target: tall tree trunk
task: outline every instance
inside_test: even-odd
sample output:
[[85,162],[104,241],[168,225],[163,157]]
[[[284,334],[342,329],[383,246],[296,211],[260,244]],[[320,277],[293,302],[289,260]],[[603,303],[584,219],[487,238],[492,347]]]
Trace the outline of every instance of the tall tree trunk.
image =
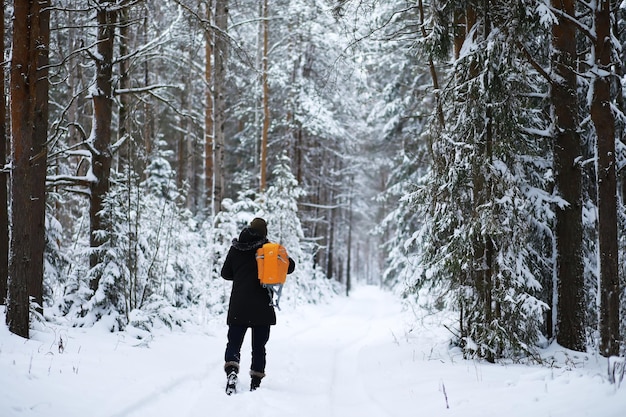
[[49,37],[49,1],[30,0],[15,3],[11,68],[11,125],[12,136],[11,209],[12,231],[10,249],[7,312],[6,319],[10,331],[24,337],[29,337],[29,295],[33,296],[35,301],[40,303],[43,285],[43,252],[45,245],[45,178],[47,159],[47,119],[48,83],[47,72]]
[[[197,149],[198,145],[195,135],[189,134],[190,130],[190,117],[184,117],[181,121],[181,131],[177,143],[177,185],[179,189],[186,183],[187,184],[186,207],[192,211],[196,211],[200,205],[199,192],[200,185],[199,180],[200,176],[198,170],[201,164],[199,160],[201,150]],[[182,75],[182,83],[185,87],[181,100],[181,109],[186,113],[192,113],[192,109],[188,99],[189,93],[191,89],[191,82],[194,78],[193,74]],[[190,58],[192,60],[191,52],[189,52]]]
[[[213,101],[213,69],[212,64],[213,46],[214,38],[212,29],[205,29],[205,98],[206,102],[205,113],[205,127],[204,131],[205,137],[204,161],[205,173],[205,185],[206,207],[211,211],[214,206],[212,202],[214,178],[214,165],[213,142],[214,138]],[[212,22],[213,15],[212,10],[212,2],[209,0],[206,6],[207,22]]]
[[[177,135],[176,148],[176,187],[181,190],[186,180],[189,180],[189,162],[190,155],[188,152],[189,135],[187,133],[187,128],[188,120],[185,116],[181,122],[182,125],[180,131]],[[188,105],[187,101],[188,93],[188,79],[186,75],[182,75],[181,83],[185,86],[181,99],[181,110],[185,113],[188,109]],[[189,201],[191,200],[191,196],[187,194],[187,207],[189,207]],[[188,190],[189,194],[192,190]]]
[[351,272],[352,266],[352,233],[353,211],[353,200],[354,182],[354,178],[351,178],[350,181],[348,201],[348,226],[347,249],[346,272],[346,296],[349,296],[352,289],[352,276]]
[[[0,305],[5,304],[7,291],[9,239],[8,226],[9,222],[8,215],[8,194],[7,190],[8,182],[6,173],[0,172]],[[3,65],[0,71],[0,95],[1,99],[0,104],[0,163],[3,167],[7,161],[7,153],[6,108],[7,102],[5,88],[5,66]],[[4,22],[4,3],[0,9],[0,43],[4,52],[5,27]]]
[[30,206],[30,191],[28,187],[30,150],[32,142],[32,133],[29,129],[29,119],[33,113],[30,90],[34,88],[34,74],[26,72],[35,66],[30,61],[29,51],[31,34],[30,29],[36,27],[31,23],[34,18],[31,14],[32,2],[15,2],[14,12],[11,61],[10,97],[11,125],[11,151],[12,155],[11,186],[12,194],[11,203],[14,208],[12,215],[13,231],[10,242],[9,273],[6,320],[10,331],[24,337],[29,337],[29,303],[27,278],[30,274],[32,260],[30,254],[29,211],[22,208]]
[[[329,223],[327,227],[327,235],[326,242],[327,246],[326,251],[326,275],[328,279],[332,279],[335,277],[334,272],[334,253],[335,249],[334,246],[335,224],[335,212],[338,211],[330,206],[327,210],[328,213],[327,216]],[[332,187],[329,191],[329,197],[332,198],[334,197],[334,193]]]
[[[492,186],[484,170],[484,166],[493,164],[492,158],[493,124],[491,111],[489,74],[481,75],[479,65],[475,59],[470,66],[470,75],[471,79],[482,77],[484,88],[482,92],[484,97],[474,96],[470,98],[478,106],[484,106],[484,116],[485,124],[483,132],[478,132],[474,139],[476,143],[477,155],[474,160],[475,164],[473,168],[473,199],[474,221],[481,227],[474,238],[473,265],[472,277],[478,298],[478,305],[481,310],[480,317],[481,323],[474,323],[478,328],[489,329],[494,318],[493,309],[493,272],[494,246],[491,236],[482,221],[480,210],[491,203],[491,192]],[[477,23],[476,12],[471,6],[467,6],[466,13],[467,19],[466,36],[470,36],[471,31],[482,32],[485,39],[489,38],[490,30],[489,1],[485,0],[483,9],[484,15],[481,21],[481,29],[474,29]],[[485,359],[489,362],[493,363],[498,355],[497,346],[490,345],[491,349],[485,353]],[[476,336],[484,339],[480,342],[487,344],[488,337],[483,330],[476,329]]]
[[[119,170],[126,165],[133,166],[136,158],[132,149],[133,144],[129,137],[131,129],[130,124],[130,95],[124,93],[119,95],[118,122],[118,132],[117,141],[124,139],[125,141],[117,153],[118,169]],[[119,55],[123,57],[127,56],[129,52],[130,27],[129,8],[121,8],[119,18],[120,22],[119,29]],[[121,59],[119,62],[119,89],[123,91],[127,90],[131,88],[131,82],[129,72],[129,63],[127,59]]]
[[556,82],[552,84],[551,97],[555,126],[554,159],[555,183],[557,192],[569,205],[556,208],[556,263],[558,296],[557,305],[557,342],[567,348],[580,351],[585,350],[584,315],[584,287],[582,245],[582,183],[581,166],[578,160],[582,154],[580,136],[578,132],[578,106],[576,68],[577,51],[576,46],[576,27],[572,22],[575,18],[575,0],[552,0],[552,6],[561,11],[570,18],[560,17],[552,29],[553,49],[551,60]]
[[29,278],[29,294],[39,307],[39,311],[43,313],[43,287],[45,236],[46,188],[47,159],[48,151],[47,147],[49,86],[48,78],[50,31],[50,0],[43,1],[39,0],[38,5],[34,6],[39,16],[39,32],[33,47],[37,68],[35,90],[35,102],[33,148],[33,157],[30,162],[33,176],[31,209],[33,210],[32,235],[32,254],[34,261],[32,274]]
[[263,125],[261,143],[260,178],[260,191],[264,192],[266,188],[267,162],[267,156],[268,138],[270,121],[269,98],[268,71],[269,36],[269,21],[268,0],[264,0],[263,7],[263,13],[262,17],[263,21],[263,45],[262,68],[262,81],[263,95],[262,99],[263,103]]
[[597,135],[597,183],[598,227],[600,262],[600,278],[599,282],[600,304],[599,330],[600,334],[600,353],[607,357],[619,354],[619,293],[617,215],[617,187],[615,151],[615,119],[611,106],[612,105],[610,79],[613,51],[611,40],[610,9],[610,0],[598,0],[595,12],[596,39],[594,47],[596,64],[600,71],[606,71],[606,75],[597,74],[593,84],[593,96],[591,106],[591,116]]
[[228,0],[216,0],[215,21],[215,26],[218,32],[215,34],[214,63],[214,142],[214,213],[220,212],[222,201],[224,197],[224,145],[225,141],[224,134],[226,105],[225,99],[226,66],[228,54],[227,24],[228,22]]
[[[149,100],[144,100],[144,104],[143,108],[144,114],[143,132],[144,152],[144,158],[136,158],[138,167],[137,172],[143,173],[147,164],[148,159],[152,156],[154,146],[153,148],[154,133],[155,129],[153,125],[155,122],[155,118],[153,114],[153,107]],[[150,86],[150,73],[149,60],[145,60],[143,64],[144,76],[144,86]],[[151,41],[148,29],[148,19],[146,15],[143,20],[143,41],[145,45]]]
[[[102,254],[98,249],[106,240],[106,236],[110,231],[110,226],[106,220],[99,215],[103,207],[103,200],[109,190],[110,184],[110,174],[112,158],[111,139],[112,107],[113,103],[112,90],[112,74],[114,43],[114,35],[117,16],[117,12],[109,0],[100,0],[97,15],[97,54],[94,58],[96,65],[96,88],[92,95],[93,103],[92,141],[92,171],[95,178],[90,187],[90,246],[92,250],[90,257],[90,264],[92,268],[100,263],[103,258]],[[91,279],[90,288],[95,292],[99,286],[100,274]]]
[[[190,154],[190,177],[191,185],[190,183],[191,190],[188,207],[195,212],[202,208],[202,186],[201,179],[203,174],[202,170],[203,164],[202,154],[203,146],[199,138],[197,138],[195,134],[190,136],[188,142],[188,151]],[[189,120],[187,120],[186,127],[191,124]]]

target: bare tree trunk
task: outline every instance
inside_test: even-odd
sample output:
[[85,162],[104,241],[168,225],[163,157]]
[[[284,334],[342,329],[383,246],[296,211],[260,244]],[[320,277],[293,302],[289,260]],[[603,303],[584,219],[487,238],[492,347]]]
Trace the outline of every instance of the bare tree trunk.
[[304,169],[303,167],[305,150],[302,148],[304,147],[303,130],[299,122],[297,128],[295,135],[294,148],[295,157],[296,177],[298,184],[302,184],[303,182]]
[[[201,194],[202,192],[202,186],[201,182],[203,161],[202,158],[202,150],[203,146],[199,139],[195,135],[189,135],[188,142],[188,151],[190,155],[190,194],[188,200],[189,201],[188,206],[192,211],[196,212],[201,208],[202,204]],[[185,126],[189,126],[191,123],[187,119]]]
[[[334,279],[334,245],[335,223],[335,213],[337,210],[331,207],[327,209],[327,216],[329,223],[327,229],[327,240],[326,257],[326,275],[328,279]],[[333,190],[329,189],[330,202],[334,196]]]
[[[181,190],[185,182],[188,178],[188,167],[189,159],[188,148],[189,135],[187,135],[187,125],[188,119],[185,117],[182,121],[181,131],[177,134],[176,149],[176,187]],[[183,112],[187,110],[188,105],[187,100],[188,92],[184,91],[181,98],[181,108]],[[188,86],[188,81],[187,76],[183,75],[181,80],[183,85]],[[189,207],[189,203],[191,196],[187,194],[187,207]]]
[[[103,200],[109,190],[109,183],[112,158],[111,139],[112,107],[113,103],[112,90],[112,74],[114,43],[114,37],[117,15],[117,11],[108,0],[100,0],[97,15],[97,54],[94,58],[96,63],[96,87],[93,94],[92,155],[92,170],[95,180],[91,185],[90,204],[90,246],[92,250],[90,257],[90,264],[92,268],[102,261],[102,254],[97,250],[106,240],[105,236],[110,230],[110,226],[106,220],[99,215],[103,207]],[[92,278],[90,287],[94,292],[98,288],[100,277],[99,275]]]
[[[187,178],[189,182],[189,191],[187,197],[187,207],[193,212],[197,212],[202,205],[201,192],[202,194],[202,185],[200,181],[203,162],[202,157],[202,144],[200,139],[195,134],[188,134],[194,131],[189,129],[192,124],[190,117],[185,117],[182,123],[182,128],[185,133],[185,137],[187,164]],[[185,85],[190,91],[195,75],[190,67]],[[187,108],[183,107],[187,113],[191,114],[192,110],[188,100],[185,98]],[[190,60],[194,59],[190,50]]]
[[[618,80],[622,79],[622,78],[626,72],[626,48],[622,47],[620,50],[615,52],[617,60],[615,64],[615,74]],[[622,205],[626,203],[626,179],[624,169],[617,171],[618,179],[618,190],[619,196],[618,200]],[[616,90],[615,95],[615,99],[618,110],[623,113],[626,113],[626,101],[624,97],[624,90],[620,82],[615,82],[614,86]],[[623,144],[625,143],[625,129],[622,123],[616,123],[616,140]],[[612,20],[612,29],[614,34],[620,33],[620,19],[614,18]],[[620,3],[619,0],[611,0],[612,8],[617,7],[617,3]]]
[[570,18],[559,17],[558,23],[552,26],[553,49],[552,64],[555,74],[551,92],[552,107],[555,124],[554,160],[555,182],[557,192],[569,204],[565,207],[556,207],[556,259],[558,296],[557,305],[557,342],[566,348],[583,351],[585,347],[584,318],[584,285],[582,251],[582,180],[581,167],[578,160],[582,154],[580,136],[578,132],[578,108],[576,68],[577,51],[576,46],[576,27],[571,20],[575,19],[575,0],[552,0],[552,6],[561,11]]
[[351,272],[352,264],[352,232],[353,210],[353,198],[354,182],[354,178],[350,178],[350,184],[348,200],[348,226],[347,249],[346,272],[346,296],[349,296],[352,289],[352,276]]
[[[140,161],[138,157],[139,169],[136,171],[143,173],[148,159],[152,156],[153,150],[153,138],[155,129],[153,125],[155,119],[152,113],[152,106],[149,100],[145,100],[143,108],[144,113],[143,134],[144,147],[145,151],[144,157]],[[145,60],[143,65],[144,73],[144,86],[150,86],[150,73],[149,60]],[[143,42],[147,44],[150,40],[148,30],[148,18],[144,16],[143,23]]]
[[[7,291],[8,273],[8,254],[9,250],[8,215],[8,194],[7,190],[8,182],[6,173],[2,172],[0,175],[0,305],[5,303]],[[5,66],[3,65],[0,71],[0,95],[1,99],[0,106],[0,165],[5,166],[7,158],[7,152],[6,111],[7,102],[5,88]],[[4,20],[4,3],[0,9],[0,43],[4,53],[4,33],[5,29]]]
[[619,293],[617,215],[617,185],[615,153],[615,119],[611,106],[611,94],[610,77],[613,52],[611,41],[610,0],[598,0],[595,12],[596,39],[594,44],[596,64],[599,69],[608,73],[604,76],[598,74],[594,80],[591,116],[597,135],[597,171],[598,227],[600,262],[600,278],[599,282],[600,304],[600,318],[599,322],[600,340],[600,353],[607,357],[619,354]]
[[48,109],[49,87],[48,78],[50,31],[50,0],[43,1],[39,0],[37,6],[33,6],[39,16],[39,32],[33,46],[37,68],[35,90],[35,107],[33,133],[33,156],[30,162],[33,176],[31,206],[33,212],[33,221],[31,225],[32,244],[33,268],[32,274],[29,278],[29,294],[38,306],[39,311],[43,313],[43,287],[45,236],[46,188],[47,160]]
[[[205,113],[205,145],[204,154],[205,160],[204,164],[205,168],[205,185],[206,207],[212,210],[214,205],[212,201],[214,178],[213,142],[214,138],[213,101],[213,69],[212,65],[213,45],[214,40],[213,31],[207,29],[205,32],[206,39],[205,44],[205,80],[206,84],[205,91],[205,98],[206,102]],[[207,1],[207,22],[212,22],[212,1]]]
[[263,125],[261,143],[260,179],[260,191],[264,192],[266,188],[267,164],[267,154],[268,138],[270,121],[269,98],[268,71],[269,36],[269,21],[268,0],[264,0],[263,7],[263,52],[262,63],[263,111]]
[[[330,180],[329,184],[322,184],[322,192],[326,191],[324,198],[323,203],[327,208],[327,213],[326,218],[328,219],[326,249],[326,273],[328,279],[334,279],[341,283],[341,275],[340,271],[341,263],[336,249],[337,241],[337,225],[341,211],[340,205],[336,204],[338,198],[334,183]],[[341,162],[337,156],[328,152],[325,159],[328,165],[330,171],[339,172],[341,169]]]
[[6,320],[10,331],[24,337],[29,337],[29,295],[33,295],[36,301],[40,301],[43,278],[43,250],[45,246],[45,176],[47,160],[47,115],[48,87],[47,71],[49,39],[49,1],[29,0],[14,3],[14,20],[10,86],[11,90],[12,164],[11,180],[12,228],[10,247],[8,295]]
[[[187,184],[186,203],[186,207],[195,212],[200,205],[200,197],[199,168],[201,165],[201,150],[197,149],[199,144],[194,135],[190,134],[190,118],[186,116],[181,120],[181,129],[177,143],[177,185],[179,189],[186,183]],[[182,82],[186,89],[183,93],[181,100],[181,109],[186,113],[191,113],[192,109],[188,99],[189,93],[191,89],[191,80],[193,80],[193,74],[182,75]],[[194,58],[190,56],[190,59]]]
[[216,0],[215,23],[218,32],[215,36],[214,61],[215,70],[214,75],[214,165],[214,213],[220,212],[222,201],[224,197],[224,145],[225,141],[224,137],[225,117],[225,95],[226,65],[228,54],[227,23],[228,23],[228,0]]
[[[130,94],[122,94],[119,96],[118,123],[118,140],[122,140],[128,135],[130,135]],[[123,57],[129,54],[129,50],[128,44],[130,39],[129,26],[130,28],[129,9],[127,8],[120,9],[119,42],[119,54]],[[125,165],[130,165],[134,166],[135,156],[132,150],[132,145],[130,138],[126,138],[125,142],[119,149],[117,154],[118,170]],[[121,59],[119,62],[119,88],[124,91],[130,89],[131,83],[129,72],[129,63],[127,59]]]

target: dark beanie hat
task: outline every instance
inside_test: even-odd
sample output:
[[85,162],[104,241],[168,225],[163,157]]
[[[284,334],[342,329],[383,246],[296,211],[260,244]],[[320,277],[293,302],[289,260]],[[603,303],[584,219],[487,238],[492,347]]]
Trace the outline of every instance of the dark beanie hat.
[[268,236],[267,235],[267,224],[265,220],[261,218],[257,217],[252,220],[250,224],[250,228],[258,235],[264,237]]

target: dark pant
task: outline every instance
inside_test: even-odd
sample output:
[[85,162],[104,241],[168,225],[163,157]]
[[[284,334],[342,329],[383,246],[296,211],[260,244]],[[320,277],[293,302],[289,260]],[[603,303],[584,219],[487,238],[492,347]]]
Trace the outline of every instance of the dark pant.
[[[266,326],[251,326],[252,332],[252,356],[251,371],[260,373],[264,373],[266,362],[266,351],[265,346],[269,339],[270,331],[270,325]],[[240,352],[248,326],[233,325],[229,325],[228,340],[225,353],[225,362],[240,362]]]

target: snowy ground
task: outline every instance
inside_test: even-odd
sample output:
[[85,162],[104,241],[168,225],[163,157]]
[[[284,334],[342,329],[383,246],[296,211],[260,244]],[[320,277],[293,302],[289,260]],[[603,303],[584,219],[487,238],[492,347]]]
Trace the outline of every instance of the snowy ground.
[[[554,347],[543,354],[554,359],[554,366],[494,365],[464,360],[445,344],[447,333],[428,316],[416,319],[414,313],[401,312],[400,304],[393,296],[373,287],[360,287],[347,299],[339,297],[327,305],[296,307],[284,304],[268,346],[267,377],[258,391],[248,393],[249,377],[242,371],[239,394],[229,397],[224,394],[223,354],[226,330],[222,320],[176,332],[160,331],[149,341],[141,341],[126,333],[113,334],[99,328],[85,329],[51,327],[35,333],[29,341],[9,334],[5,325],[0,325],[0,417],[26,416],[67,417],[157,417],[262,416],[285,417],[369,416],[558,417],[622,417],[626,415],[626,385],[619,389],[605,381],[605,361],[599,357],[576,354]],[[249,366],[249,338],[242,356],[242,370]],[[61,338],[65,349],[58,349]]]

